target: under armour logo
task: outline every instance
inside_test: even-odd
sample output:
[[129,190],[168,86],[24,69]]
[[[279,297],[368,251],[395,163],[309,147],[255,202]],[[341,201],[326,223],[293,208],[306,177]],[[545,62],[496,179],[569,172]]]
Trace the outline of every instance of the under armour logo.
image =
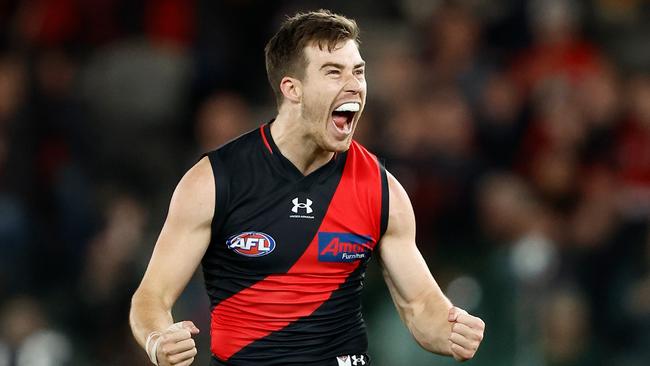
[[299,202],[298,196],[292,200],[293,205],[292,212],[297,213],[299,209],[304,209],[307,214],[313,213],[313,209],[311,208],[312,202],[313,204],[312,200],[308,199],[307,197],[306,202],[307,203],[303,203]]
[[366,364],[365,355],[346,355],[344,356],[338,356],[337,359],[338,366],[359,366],[357,365],[365,366]]

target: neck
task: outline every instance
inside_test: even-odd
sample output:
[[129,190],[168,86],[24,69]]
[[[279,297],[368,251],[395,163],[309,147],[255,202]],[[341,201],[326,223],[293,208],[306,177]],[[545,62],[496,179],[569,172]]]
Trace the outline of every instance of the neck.
[[307,122],[298,116],[294,116],[281,110],[274,121],[271,125],[271,134],[275,143],[282,154],[286,158],[304,175],[307,175],[321,167],[331,160],[334,155],[333,152],[323,150],[314,140],[307,127]]

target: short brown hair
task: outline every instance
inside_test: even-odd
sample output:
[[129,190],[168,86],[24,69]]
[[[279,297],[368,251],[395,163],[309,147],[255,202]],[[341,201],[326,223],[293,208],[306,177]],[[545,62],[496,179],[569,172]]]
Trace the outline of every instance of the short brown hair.
[[321,10],[304,13],[299,13],[285,20],[276,34],[270,39],[265,48],[266,67],[268,79],[275,95],[278,109],[283,100],[283,95],[280,89],[280,81],[287,76],[303,79],[307,61],[304,52],[305,47],[309,46],[312,42],[316,42],[321,50],[325,46],[330,52],[338,43],[352,39],[359,45],[359,29],[355,21],[327,10]]

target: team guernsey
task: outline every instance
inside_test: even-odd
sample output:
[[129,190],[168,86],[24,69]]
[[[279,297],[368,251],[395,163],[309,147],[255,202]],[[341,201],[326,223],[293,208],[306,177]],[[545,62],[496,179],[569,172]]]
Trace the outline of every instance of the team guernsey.
[[211,365],[230,366],[269,365],[307,365],[312,366],[369,365],[366,330],[361,312],[361,293],[366,267],[387,225],[388,209],[388,190],[386,172],[375,157],[354,140],[347,152],[337,154],[325,165],[305,176],[281,153],[271,137],[270,122],[207,154],[211,163],[216,185],[216,202],[210,243],[202,262],[205,283],[211,303]]

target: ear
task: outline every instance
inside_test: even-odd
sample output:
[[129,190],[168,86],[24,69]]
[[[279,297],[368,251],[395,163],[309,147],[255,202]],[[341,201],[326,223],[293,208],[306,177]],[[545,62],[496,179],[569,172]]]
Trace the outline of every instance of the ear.
[[302,97],[302,85],[301,81],[295,78],[289,77],[284,77],[280,83],[280,89],[285,99],[294,102],[299,102]]

